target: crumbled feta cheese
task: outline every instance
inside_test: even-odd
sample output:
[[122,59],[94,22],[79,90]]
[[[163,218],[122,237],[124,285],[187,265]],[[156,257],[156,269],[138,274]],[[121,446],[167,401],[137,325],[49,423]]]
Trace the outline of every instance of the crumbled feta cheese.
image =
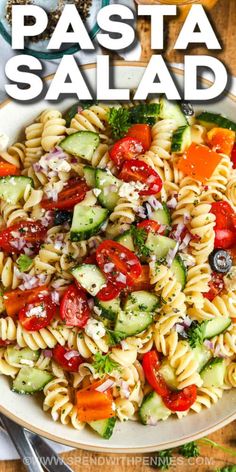
[[101,191],[101,189],[95,188],[93,190],[94,195],[97,197],[100,195]]
[[0,132],[0,152],[6,151],[7,146],[8,146],[9,141],[9,137],[5,134],[6,133]]
[[100,309],[96,306],[94,306],[93,310],[94,308],[94,313],[99,316],[102,314],[102,310]]
[[124,182],[121,186],[119,190],[119,196],[122,198],[126,198],[130,200],[130,201],[134,201],[136,202],[139,198],[139,191],[143,189],[144,189],[145,185],[140,183],[141,182],[128,182],[130,183]]
[[45,309],[44,306],[45,305],[38,305],[36,306],[30,305],[29,309],[26,313],[26,317],[28,317],[29,318],[34,316],[42,318],[46,318],[47,314]]
[[59,194],[62,190],[64,186],[64,185],[63,181],[60,181],[56,182],[49,182],[45,187],[45,193],[47,197],[48,198],[54,200],[52,201],[57,201],[58,197],[58,192]]
[[90,318],[87,323],[85,327],[85,333],[95,341],[100,339],[105,336],[106,332],[106,331],[102,322],[95,320],[97,319]]
[[224,276],[224,280],[225,288],[229,291],[236,291],[236,266],[232,266],[232,267],[228,273]]

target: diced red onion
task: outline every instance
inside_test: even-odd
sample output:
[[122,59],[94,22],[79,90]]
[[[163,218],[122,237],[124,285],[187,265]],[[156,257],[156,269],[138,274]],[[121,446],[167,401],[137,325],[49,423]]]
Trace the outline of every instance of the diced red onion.
[[91,310],[94,308],[94,299],[93,298],[89,298],[88,301],[88,305]]
[[42,351],[42,352],[44,356],[44,357],[48,358],[52,358],[52,356],[53,354],[51,349],[46,349]]
[[114,381],[110,379],[107,380],[102,384],[95,389],[96,391],[100,392],[104,392],[110,388],[114,385]]
[[115,265],[112,263],[106,263],[105,265],[104,263],[104,267],[103,269],[105,273],[109,273],[112,272],[113,268],[114,270]]
[[148,202],[154,210],[160,210],[158,209],[162,210],[163,209],[163,205],[153,196],[149,196],[147,200]]
[[180,237],[182,233],[185,228],[185,225],[181,223],[180,222],[177,226],[177,227],[173,234],[173,238],[177,241],[181,240],[180,239]]
[[186,213],[184,215],[184,224],[186,224],[190,221],[191,217],[190,219],[190,213],[186,211]]
[[127,397],[127,400],[130,396],[130,392],[128,383],[126,381],[122,380],[121,382],[121,386],[122,392],[126,399]]
[[177,242],[174,248],[169,250],[167,256],[166,255],[167,266],[169,267],[171,266],[174,259],[178,251],[179,245]]
[[185,330],[183,325],[182,324],[178,324],[178,322],[175,326],[175,329],[178,334],[180,334]]
[[152,217],[152,209],[150,204],[148,203],[145,204],[148,218],[151,219]]
[[57,291],[53,291],[51,294],[52,301],[54,302],[54,303],[59,305],[60,303],[60,296],[58,292]]
[[80,106],[78,106],[77,111],[78,115],[79,114],[83,111],[83,108]]
[[141,218],[146,219],[146,214],[145,210],[143,206],[139,206],[137,210],[137,215]]
[[54,212],[50,210],[46,211],[44,215],[41,219],[41,221],[42,225],[46,227],[50,225],[53,221],[54,217]]
[[187,328],[191,326],[192,322],[192,319],[190,317],[186,316],[185,317],[183,320],[183,323],[182,323],[184,327],[188,327]]
[[64,355],[65,359],[69,361],[70,360],[74,357],[80,357],[80,353],[79,352],[75,350],[73,350],[66,352]]
[[116,280],[117,282],[126,283],[127,279],[125,275],[121,273],[119,273],[119,274],[116,278]]
[[165,225],[160,225],[158,229],[158,233],[163,233],[167,228],[167,226]]
[[213,350],[214,348],[214,344],[209,340],[205,340],[203,344],[209,349]]
[[186,249],[184,248],[188,247],[190,240],[191,242],[192,237],[190,233],[187,233],[184,238],[179,248],[181,250]]
[[176,198],[174,197],[172,197],[167,203],[167,207],[171,209],[175,209],[177,205],[177,203],[178,203]]

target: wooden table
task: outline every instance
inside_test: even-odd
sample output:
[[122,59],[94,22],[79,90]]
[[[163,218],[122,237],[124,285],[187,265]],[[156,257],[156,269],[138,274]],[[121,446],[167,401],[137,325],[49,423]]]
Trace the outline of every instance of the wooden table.
[[[215,55],[223,60],[231,73],[236,75],[236,0],[220,0],[212,11],[211,16],[213,24],[223,46],[223,50]],[[119,464],[111,466],[105,460],[116,456],[108,455],[102,455],[78,450],[62,456],[69,463],[74,471],[78,472],[86,470],[100,472],[120,472],[144,472],[152,469],[146,465],[148,462],[148,456],[134,456],[134,459],[130,458],[130,462],[125,462],[121,455]],[[191,466],[194,472],[214,471],[215,468],[222,467],[226,464],[236,464],[236,459],[223,452],[205,446],[201,448],[201,459],[196,460],[193,466],[185,461],[183,465],[174,466],[172,470],[176,472],[187,472]],[[236,448],[236,421],[230,425],[209,437],[223,445]],[[148,60],[151,54],[150,45],[150,26],[147,20],[140,19],[138,25],[140,38],[142,43],[142,60]],[[183,56],[181,53],[171,50],[171,48],[180,28],[178,22],[174,21],[169,26],[168,53],[165,55],[167,60],[173,62],[183,62]],[[18,461],[0,463],[0,472],[23,472],[24,468]],[[193,48],[190,54],[208,54],[205,48]],[[207,463],[210,457],[213,462],[211,464]],[[94,459],[99,460],[95,466]],[[137,460],[142,457],[142,463]],[[98,463],[101,459],[103,462]],[[131,465],[133,459],[133,465]]]
[[[236,41],[236,0],[219,0],[215,7],[212,10],[210,15],[214,30],[217,34],[223,50],[218,52],[212,51],[208,52],[206,48],[199,48],[192,47],[188,54],[207,54],[214,55],[224,62],[230,73],[236,75],[236,55],[235,51]],[[172,19],[168,25],[169,30],[167,50],[165,57],[169,62],[183,62],[183,56],[187,52],[178,52],[173,50],[173,46],[182,25],[176,20]],[[150,32],[149,21],[146,19],[139,19],[139,32],[142,45],[142,60],[148,60],[151,54],[150,45]]]

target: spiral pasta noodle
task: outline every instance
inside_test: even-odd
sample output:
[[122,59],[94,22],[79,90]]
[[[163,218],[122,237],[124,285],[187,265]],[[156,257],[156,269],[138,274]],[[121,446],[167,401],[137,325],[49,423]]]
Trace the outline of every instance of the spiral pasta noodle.
[[2,152],[0,153],[0,157],[7,162],[14,165],[19,168],[22,166],[25,160],[25,155],[26,151],[25,146],[23,143],[16,143],[11,146],[10,146],[6,152]]
[[43,148],[41,144],[43,129],[43,123],[39,123],[37,122],[28,126],[25,131],[26,136],[25,147],[25,151],[24,168],[28,168],[38,161],[43,154]]
[[236,313],[236,296],[232,291],[230,294],[215,297],[212,302],[206,298],[201,296],[201,301],[200,299],[198,305],[188,309],[188,314],[195,319],[200,320],[210,320],[216,317],[230,317],[234,318]]
[[207,203],[201,203],[194,208],[191,213],[190,231],[194,239],[190,243],[192,253],[195,257],[198,264],[201,264],[206,262],[210,254],[214,248],[214,243],[215,235],[214,231],[215,221],[215,216],[210,211],[211,205]]
[[44,391],[45,398],[43,404],[43,408],[46,412],[50,410],[51,415],[54,421],[60,420],[62,424],[66,425],[70,423],[75,429],[80,430],[83,428],[83,424],[78,420],[77,415],[77,411],[76,407],[72,402],[70,396],[67,379],[61,378],[56,378],[45,386]]
[[42,136],[41,141],[41,145],[44,151],[50,151],[64,138],[66,134],[66,130],[65,121],[62,117],[62,115],[59,111],[55,110],[47,110],[40,115],[40,121],[43,125]]
[[93,105],[89,108],[82,110],[74,116],[71,121],[69,130],[67,130],[70,134],[79,131],[90,131],[100,133],[100,137],[107,142],[107,137],[105,133],[107,121],[108,121],[108,114],[109,108],[101,103],[97,105]]
[[197,385],[199,388],[203,382],[198,372],[198,363],[196,359],[193,351],[190,347],[188,343],[184,341],[179,341],[174,352],[169,359],[171,365],[175,370],[176,377],[178,384],[178,388],[181,389],[193,384]]

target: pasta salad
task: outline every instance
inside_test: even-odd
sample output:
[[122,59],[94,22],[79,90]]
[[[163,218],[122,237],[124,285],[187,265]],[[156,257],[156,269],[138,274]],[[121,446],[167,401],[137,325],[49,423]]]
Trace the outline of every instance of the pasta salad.
[[42,390],[42,409],[54,419],[79,430],[87,424],[105,439],[111,438],[117,420],[137,420],[146,425],[154,425],[174,414],[179,419],[188,414],[209,408],[221,398],[224,390],[236,387],[236,149],[235,140],[236,124],[221,115],[205,112],[195,115],[192,106],[186,103],[176,104],[161,97],[146,103],[110,106],[94,103],[75,104],[64,116],[57,110],[46,110],[25,129],[25,140],[12,145],[0,155],[0,272],[1,276],[0,317],[0,373],[10,378],[12,390],[18,394],[33,394]]

